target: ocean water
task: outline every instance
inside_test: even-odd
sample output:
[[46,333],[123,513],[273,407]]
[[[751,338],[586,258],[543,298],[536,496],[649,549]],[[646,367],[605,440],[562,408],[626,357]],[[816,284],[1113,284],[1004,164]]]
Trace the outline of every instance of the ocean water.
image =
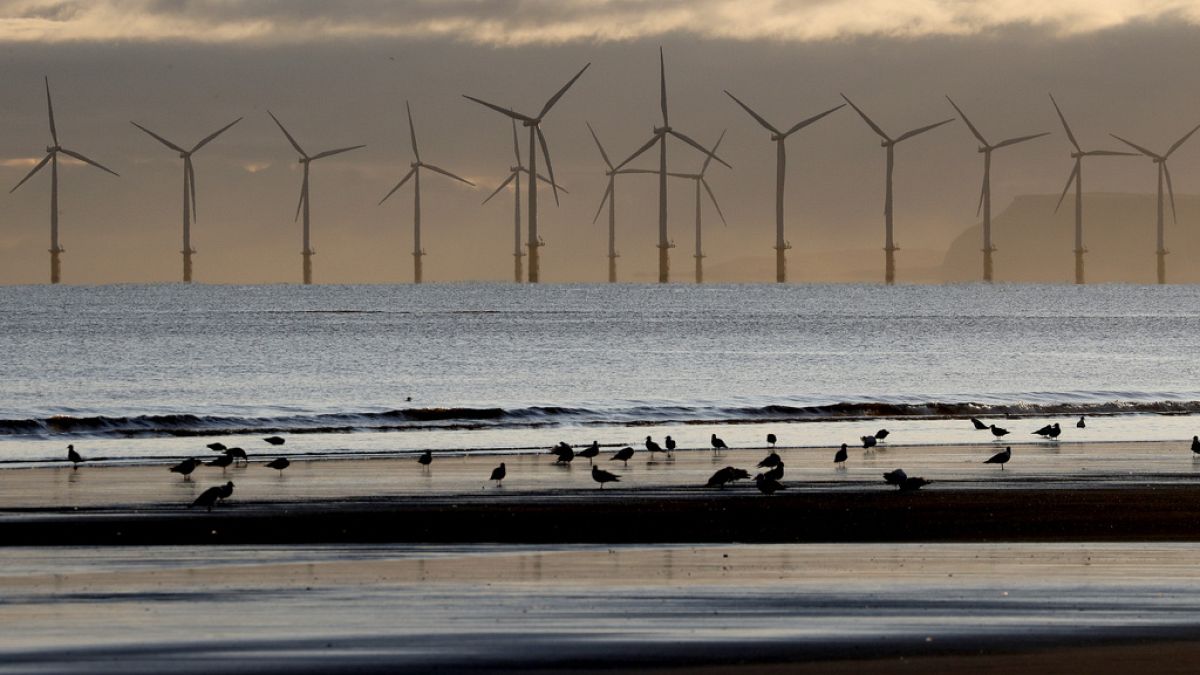
[[760,437],[764,428],[781,429],[793,446],[823,446],[882,425],[905,432],[892,442],[953,443],[981,440],[964,420],[974,414],[1007,425],[1058,421],[1073,431],[1075,415],[1098,416],[1109,440],[1190,438],[1200,402],[1200,290],[1193,286],[873,285],[591,285],[432,284],[421,286],[136,286],[0,288],[0,461],[59,456],[65,443],[99,445],[110,458],[179,455],[214,438],[283,434],[306,439],[308,451],[496,450],[546,447],[560,437],[630,443],[663,429],[686,428],[699,444],[714,430],[733,437]]

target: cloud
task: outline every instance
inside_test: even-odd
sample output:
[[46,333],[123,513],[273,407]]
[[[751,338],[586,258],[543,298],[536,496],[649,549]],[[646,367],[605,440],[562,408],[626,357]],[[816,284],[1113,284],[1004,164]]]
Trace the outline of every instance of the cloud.
[[224,0],[12,0],[0,4],[0,42],[192,41],[202,43],[291,43],[379,38],[441,39],[494,46],[555,45],[576,42],[609,42],[651,38],[670,33],[720,39],[792,42],[824,41],[866,36],[905,38],[972,35],[1018,26],[1035,27],[1057,37],[1083,34],[1139,23],[1163,21],[1200,25],[1200,7],[1192,0],[865,0],[418,0],[402,3],[368,0],[351,3],[330,3],[319,0],[263,0],[255,2]]

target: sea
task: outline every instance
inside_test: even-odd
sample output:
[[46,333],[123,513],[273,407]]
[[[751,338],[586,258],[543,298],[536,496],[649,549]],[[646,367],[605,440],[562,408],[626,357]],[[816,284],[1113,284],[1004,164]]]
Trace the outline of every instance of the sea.
[[1063,444],[1082,439],[1075,426],[1080,415],[1090,423],[1087,441],[1188,440],[1200,427],[1200,288],[1193,286],[971,284],[932,286],[832,285],[532,285],[465,283],[390,286],[198,285],[0,286],[0,463],[23,464],[61,460],[68,443],[115,462],[159,461],[196,454],[213,440],[258,449],[265,435],[284,435],[292,452],[308,455],[405,455],[424,451],[514,453],[543,451],[559,441],[621,446],[673,432],[682,447],[706,448],[713,432],[735,447],[765,446],[765,433],[776,433],[781,447],[829,448],[888,427],[892,444],[938,445],[990,441],[967,421],[973,416],[1014,431],[1007,442],[1038,443],[1031,431],[1044,423],[1060,422]]

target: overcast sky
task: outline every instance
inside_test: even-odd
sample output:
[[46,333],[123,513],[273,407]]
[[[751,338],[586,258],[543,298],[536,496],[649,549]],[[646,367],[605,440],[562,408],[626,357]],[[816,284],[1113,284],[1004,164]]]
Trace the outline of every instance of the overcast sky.
[[[300,277],[300,227],[292,221],[301,177],[295,154],[265,112],[271,108],[310,153],[364,142],[368,148],[313,164],[312,212],[317,282],[393,282],[412,278],[412,192],[408,185],[382,206],[376,205],[412,161],[403,109],[411,101],[423,159],[470,178],[476,190],[427,173],[422,182],[426,279],[507,279],[512,273],[512,201],[507,193],[480,207],[512,162],[508,120],[461,97],[466,93],[532,113],[585,62],[593,65],[543,123],[559,181],[570,191],[559,208],[542,192],[543,278],[550,281],[601,280],[605,273],[605,221],[591,222],[607,179],[584,122],[591,121],[612,156],[624,157],[646,140],[658,119],[657,49],[665,49],[672,125],[707,144],[728,128],[721,154],[735,169],[710,168],[710,182],[730,223],[726,229],[706,203],[704,236],[710,264],[760,257],[771,275],[775,152],[767,134],[721,92],[728,88],[778,126],[787,126],[851,97],[892,134],[954,116],[943,95],[951,94],[990,139],[1052,130],[1052,136],[996,153],[992,176],[996,212],[1019,193],[1059,193],[1070,169],[1069,147],[1046,94],[1056,94],[1083,145],[1116,149],[1110,131],[1162,151],[1200,121],[1200,4],[1188,2],[973,0],[667,1],[601,0],[372,2],[185,0],[19,0],[0,3],[0,45],[6,66],[0,108],[0,185],[13,186],[42,156],[49,141],[42,76],[50,78],[61,142],[121,173],[118,179],[86,166],[63,165],[60,177],[64,282],[172,281],[179,279],[181,159],[129,124],[131,119],[185,146],[240,116],[245,120],[196,156],[199,220],[194,229],[197,280],[209,282],[295,282]],[[875,256],[882,245],[883,152],[871,131],[847,107],[789,139],[787,237],[800,253],[850,251]],[[902,256],[936,255],[975,220],[982,160],[966,127],[957,122],[905,143],[896,152],[896,228]],[[49,171],[0,200],[0,283],[42,283],[47,272]],[[618,244],[623,279],[652,279],[656,266],[657,189],[653,178],[631,177],[619,181]],[[1148,159],[1112,159],[1089,166],[1087,190],[1152,192],[1155,172]],[[674,278],[688,279],[694,220],[691,188],[673,183],[670,205]],[[1200,139],[1171,159],[1177,191],[1200,193]],[[671,167],[689,172],[700,165],[694,150],[671,146]]]

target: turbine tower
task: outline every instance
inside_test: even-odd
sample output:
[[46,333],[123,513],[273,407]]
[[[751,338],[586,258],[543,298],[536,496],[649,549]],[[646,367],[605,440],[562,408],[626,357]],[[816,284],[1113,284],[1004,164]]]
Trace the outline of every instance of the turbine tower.
[[51,284],[59,284],[61,276],[60,254],[66,251],[60,244],[58,234],[58,157],[60,153],[105,171],[115,176],[119,174],[77,152],[61,146],[58,139],[50,91],[47,77],[44,77],[47,101],[49,126],[53,145],[46,147],[46,156],[10,190],[10,194],[15,191],[48,163],[51,167],[51,196],[50,209],[51,247],[49,251],[51,258]]
[[[665,79],[665,63],[662,49],[660,46],[660,104],[662,115],[662,127],[654,127],[652,138],[615,168],[619,170],[656,144],[660,144],[659,159],[659,242],[657,246],[659,250],[659,283],[669,283],[669,250],[673,245],[668,238],[667,227],[667,138],[672,135],[707,155],[711,153],[694,140],[670,126],[668,117],[667,94]],[[727,167],[733,168],[719,157],[712,155],[716,160]]]
[[1048,135],[1046,132],[1007,139],[993,145],[989,143],[954,101],[947,95],[947,99],[979,142],[978,152],[984,155],[984,171],[977,216],[982,210],[983,220],[983,280],[988,283],[993,283],[993,253],[998,249],[992,244],[991,231],[991,200],[990,177],[992,154],[994,150],[1014,145]]
[[783,283],[787,282],[786,251],[791,248],[790,242],[786,241],[784,235],[784,199],[786,168],[786,139],[792,134],[806,127],[846,105],[842,104],[797,123],[786,131],[781,131],[727,90],[726,94],[771,134],[770,139],[776,143],[776,197],[775,201],[776,223],[776,283]]
[[[529,173],[528,169],[522,164],[516,127],[515,118],[512,122],[513,145],[515,164],[510,169],[509,177],[498,186],[481,204],[486,204],[510,183],[514,183],[514,282],[520,284],[523,280],[523,268],[522,259],[524,255],[521,239],[521,181],[520,177],[522,173]],[[538,179],[550,184],[550,180],[538,173]],[[558,189],[565,193],[569,193],[563,186],[559,185]]]
[[268,109],[268,113],[300,156],[297,162],[303,166],[303,175],[302,184],[295,221],[303,214],[303,284],[308,285],[312,284],[312,257],[315,253],[310,244],[310,213],[309,188],[310,162],[338,154],[366,147],[365,145],[352,146],[325,151],[312,156],[307,155],[298,143],[275,116]]
[[474,183],[437,166],[421,161],[410,106],[406,100],[406,108],[410,133],[410,139],[414,160],[410,165],[410,171],[379,201],[380,206],[411,178],[414,182],[414,248],[412,254],[414,258],[414,284],[422,284],[422,257],[426,254],[421,245],[421,197],[420,170],[424,168],[474,187]]
[[184,160],[183,191],[183,207],[182,211],[183,225],[183,283],[192,283],[192,257],[197,251],[191,246],[191,223],[198,220],[196,213],[196,197],[195,178],[192,155],[197,151],[243,119],[239,118],[206,137],[187,150],[137,123],[130,121],[133,125],[155,139],[168,148],[179,153],[179,157]]
[[[589,67],[589,62],[547,101],[535,118],[464,94],[464,97],[520,122],[529,129],[529,161],[528,170],[531,176],[537,174],[537,149],[539,145],[547,166],[548,173],[556,204],[558,204],[558,190],[555,180],[547,142],[540,126],[544,118],[550,110]],[[529,180],[528,185],[528,250],[529,260],[528,279],[530,283],[538,283],[540,278],[539,247],[544,245],[538,234],[537,223],[537,180]]]
[[1171,203],[1173,222],[1177,223],[1177,217],[1171,177],[1167,162],[1168,158],[1186,142],[1200,128],[1200,124],[1178,140],[1164,154],[1158,154],[1132,142],[1114,134],[1110,135],[1148,157],[1157,167],[1157,284],[1166,284],[1166,272],[1165,257],[1168,252],[1165,247],[1163,190],[1164,176]]
[[886,184],[884,214],[885,218],[885,283],[892,286],[895,282],[895,251],[899,249],[895,245],[893,234],[893,185],[894,151],[896,145],[908,139],[953,121],[953,118],[944,120],[908,131],[895,138],[889,136],[856,105],[842,93],[847,103],[859,114],[866,123],[881,139],[881,146],[886,149]]
[[1075,269],[1075,284],[1085,284],[1085,276],[1084,255],[1087,251],[1083,242],[1082,162],[1084,157],[1095,156],[1132,156],[1133,153],[1103,150],[1083,151],[1076,139],[1055,99],[1051,93],[1050,97],[1067,136],[1074,149],[1070,156],[1074,159],[1074,164],[1063,191],[1055,207],[1057,213],[1073,181],[1075,185],[1075,235],[1074,239]]
[[594,225],[607,201],[608,205],[608,283],[617,283],[617,265],[616,261],[619,256],[615,243],[616,238],[615,231],[615,178],[618,173],[590,124],[585,122],[607,168],[605,175],[609,178],[606,189],[593,220]]

